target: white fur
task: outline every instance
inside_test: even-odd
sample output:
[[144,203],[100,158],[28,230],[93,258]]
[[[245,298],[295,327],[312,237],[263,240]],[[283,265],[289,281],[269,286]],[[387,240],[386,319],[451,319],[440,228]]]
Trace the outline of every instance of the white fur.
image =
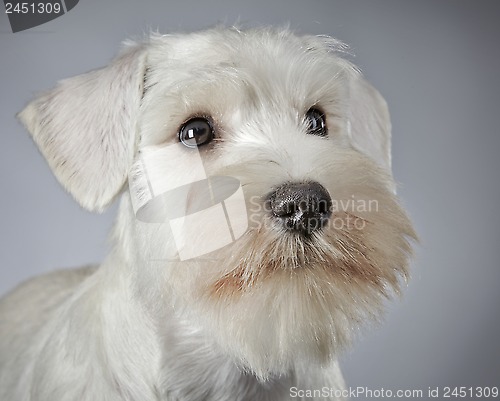
[[[394,195],[394,185],[390,170],[390,120],[383,98],[342,55],[345,46],[330,38],[294,35],[287,30],[261,29],[242,31],[235,29],[215,29],[187,35],[153,36],[141,43],[129,44],[108,67],[66,80],[28,105],[19,115],[62,185],[88,210],[101,210],[122,192],[120,211],[113,233],[114,249],[100,267],[58,272],[34,279],[8,294],[0,304],[0,399],[16,401],[115,401],[198,401],[289,400],[291,386],[300,389],[345,388],[336,358],[363,321],[381,316],[384,299],[399,290],[401,278],[406,279],[411,238],[416,238],[410,223]],[[249,229],[238,241],[206,256],[184,262],[175,261],[176,249],[167,225],[143,223],[135,219],[125,179],[133,162],[144,147],[177,143],[178,128],[192,116],[212,116],[218,137],[200,152],[209,175],[232,175],[242,183],[249,212]],[[363,230],[349,231],[328,226],[308,243],[281,230],[263,209],[263,197],[282,182],[314,180],[322,184],[336,200],[376,199],[378,211],[353,211],[354,217],[367,225]],[[327,117],[328,139],[307,135],[304,114],[312,107],[320,107]],[[165,181],[183,172],[165,171]],[[346,220],[350,214],[338,212],[333,217]]]

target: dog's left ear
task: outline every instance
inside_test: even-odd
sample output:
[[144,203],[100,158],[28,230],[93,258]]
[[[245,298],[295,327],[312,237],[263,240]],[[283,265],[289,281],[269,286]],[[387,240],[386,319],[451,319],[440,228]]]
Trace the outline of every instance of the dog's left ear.
[[350,89],[350,99],[348,116],[349,128],[349,135],[352,145],[357,149],[370,157],[390,173],[391,169],[391,126],[390,117],[386,101],[381,95],[372,85],[359,75],[351,77],[349,91]]
[[125,183],[129,167],[133,160],[136,138],[136,123],[143,91],[147,44],[128,44],[120,55],[113,60],[107,67],[61,81],[57,86],[29,103],[17,116],[28,130],[59,181],[84,208],[93,211],[102,211],[120,191]]

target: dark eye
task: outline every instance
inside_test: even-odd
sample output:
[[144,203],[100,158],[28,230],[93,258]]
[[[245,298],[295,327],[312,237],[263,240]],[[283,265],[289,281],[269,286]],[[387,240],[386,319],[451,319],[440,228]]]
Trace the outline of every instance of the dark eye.
[[322,137],[327,136],[327,129],[324,115],[319,109],[311,108],[306,114],[306,122],[308,126],[308,134],[316,135]]
[[192,118],[182,125],[179,131],[179,140],[186,146],[191,148],[195,148],[208,143],[213,139],[214,133],[213,127],[210,121],[205,118],[196,117],[198,118]]

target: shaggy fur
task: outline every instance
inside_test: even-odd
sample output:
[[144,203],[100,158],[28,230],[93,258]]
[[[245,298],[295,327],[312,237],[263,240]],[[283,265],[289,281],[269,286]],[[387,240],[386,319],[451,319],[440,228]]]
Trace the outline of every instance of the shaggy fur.
[[[351,63],[342,58],[346,46],[328,37],[297,36],[287,30],[261,29],[242,31],[235,29],[215,29],[186,35],[153,35],[141,43],[127,43],[120,55],[105,68],[62,81],[57,87],[34,100],[19,115],[60,182],[85,209],[100,211],[122,192],[119,214],[113,233],[113,249],[101,266],[53,273],[22,284],[0,302],[0,399],[16,401],[221,401],[290,400],[290,387],[301,389],[345,388],[337,362],[338,353],[348,345],[361,323],[381,317],[384,300],[400,290],[400,284],[408,278],[408,263],[414,231],[396,197],[390,169],[390,120],[384,100]],[[151,150],[178,143],[178,128],[191,117],[211,117],[215,130],[215,140],[198,150],[208,176],[232,176],[241,182],[248,214],[248,229],[237,241],[214,252],[181,262],[168,224],[141,222],[134,213],[126,180],[134,161]],[[269,211],[266,195],[282,183],[317,181],[329,192],[335,204],[327,226],[307,237],[283,229]],[[308,135],[305,113],[314,106],[325,113],[328,137]],[[183,173],[181,167],[164,170],[163,180],[174,180]],[[217,226],[211,224],[194,242],[218,235]],[[189,162],[193,149],[185,149],[185,160]]]

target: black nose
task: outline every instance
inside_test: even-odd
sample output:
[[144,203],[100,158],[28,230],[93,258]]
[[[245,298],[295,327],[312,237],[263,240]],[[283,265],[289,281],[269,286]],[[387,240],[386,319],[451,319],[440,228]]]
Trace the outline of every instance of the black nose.
[[316,182],[290,182],[282,185],[275,189],[269,196],[269,200],[271,212],[274,217],[283,224],[284,228],[302,233],[302,234],[309,235],[313,232],[321,229],[325,226],[331,214],[332,202],[331,198],[327,190],[320,184]]

